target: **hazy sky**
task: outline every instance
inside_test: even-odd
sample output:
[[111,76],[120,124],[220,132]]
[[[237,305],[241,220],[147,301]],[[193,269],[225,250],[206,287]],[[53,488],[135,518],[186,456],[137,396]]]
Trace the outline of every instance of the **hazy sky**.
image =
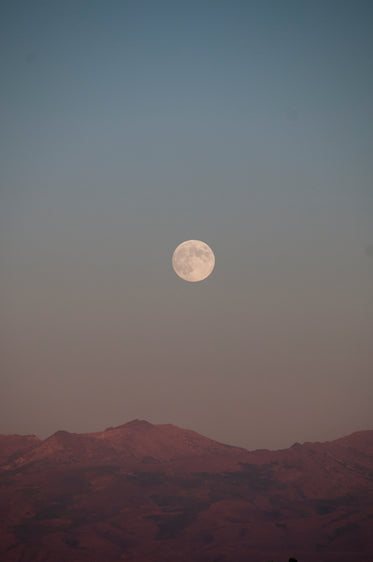
[[[34,433],[43,438],[59,429],[77,432],[95,431],[138,418],[190,428],[215,439],[251,448],[284,448],[295,442],[326,440],[373,426],[373,71],[373,4],[369,1],[225,0],[221,1],[3,0],[0,17],[0,172],[1,330],[0,433]],[[203,240],[215,250],[216,266],[212,276],[200,283],[187,283],[176,276],[171,267],[172,252],[179,243],[190,238]]]

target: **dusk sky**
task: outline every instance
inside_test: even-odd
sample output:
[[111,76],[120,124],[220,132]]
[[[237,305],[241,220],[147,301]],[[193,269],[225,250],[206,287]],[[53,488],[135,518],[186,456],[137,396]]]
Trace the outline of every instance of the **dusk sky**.
[[[373,4],[369,1],[294,1],[284,0],[242,1],[10,0],[2,2],[0,17],[0,319],[0,433],[34,434],[44,438],[60,429],[75,432],[92,432],[139,418],[154,423],[172,423],[226,443],[255,448],[285,448],[297,441],[324,441],[373,426]],[[177,245],[187,239],[202,240],[213,249],[217,261],[212,275],[200,283],[187,283],[172,271],[171,256]]]

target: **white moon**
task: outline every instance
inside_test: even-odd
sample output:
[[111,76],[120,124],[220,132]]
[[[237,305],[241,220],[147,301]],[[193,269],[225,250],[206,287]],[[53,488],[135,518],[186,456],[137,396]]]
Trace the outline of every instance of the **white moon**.
[[206,243],[198,240],[187,240],[189,241],[182,242],[175,250],[172,257],[172,266],[177,275],[183,279],[190,282],[197,282],[206,279],[213,271],[215,264],[215,257],[214,253]]

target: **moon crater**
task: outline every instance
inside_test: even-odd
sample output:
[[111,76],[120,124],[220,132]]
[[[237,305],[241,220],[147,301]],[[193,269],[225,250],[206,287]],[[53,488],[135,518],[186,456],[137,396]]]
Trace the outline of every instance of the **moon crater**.
[[215,257],[214,253],[206,243],[198,240],[189,240],[180,244],[175,250],[172,257],[172,265],[176,274],[183,279],[190,282],[197,282],[206,279],[213,271],[215,264]]

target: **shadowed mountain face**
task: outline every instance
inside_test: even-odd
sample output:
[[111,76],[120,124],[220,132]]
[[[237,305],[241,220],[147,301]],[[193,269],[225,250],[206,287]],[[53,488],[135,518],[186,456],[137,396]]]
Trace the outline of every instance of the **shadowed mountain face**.
[[99,562],[163,562],[167,561],[196,562],[287,561],[292,555],[300,562],[367,562],[373,560],[373,431],[359,432],[332,442],[296,444],[287,450],[273,451],[261,450],[250,452],[244,449],[221,444],[193,432],[170,425],[153,425],[145,421],[136,420],[121,426],[90,434],[76,434],[60,431],[43,441],[33,436],[0,436],[0,559],[4,562]]

